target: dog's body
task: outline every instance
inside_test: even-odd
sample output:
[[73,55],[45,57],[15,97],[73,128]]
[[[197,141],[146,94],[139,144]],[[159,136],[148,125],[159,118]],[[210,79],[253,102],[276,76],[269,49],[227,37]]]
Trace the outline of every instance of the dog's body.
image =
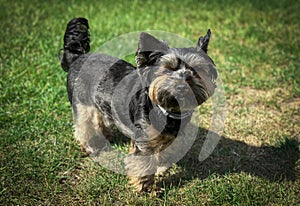
[[206,54],[210,35],[210,30],[205,37],[200,38],[196,48],[169,48],[165,42],[158,40],[146,33],[141,33],[139,47],[136,56],[137,68],[130,64],[117,58],[98,53],[89,53],[89,29],[87,20],[83,18],[76,18],[69,22],[64,39],[64,53],[61,63],[64,70],[68,72],[67,86],[68,96],[73,108],[75,123],[75,136],[87,153],[95,153],[103,148],[103,137],[109,139],[113,137],[110,127],[115,124],[123,133],[132,139],[129,154],[125,160],[127,174],[130,178],[130,182],[138,192],[149,189],[154,180],[154,174],[160,166],[164,166],[162,162],[167,162],[160,154],[176,137],[182,128],[190,121],[193,109],[204,102],[213,94],[215,87],[214,80],[218,77],[213,62]]

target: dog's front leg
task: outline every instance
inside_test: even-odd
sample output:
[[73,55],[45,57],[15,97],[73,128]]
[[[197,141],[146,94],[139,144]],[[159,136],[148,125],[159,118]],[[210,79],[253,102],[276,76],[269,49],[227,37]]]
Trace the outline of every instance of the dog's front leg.
[[157,157],[153,153],[153,149],[149,146],[149,142],[145,141],[136,141],[132,140],[129,152],[129,155],[126,157],[125,162],[127,174],[129,178],[129,183],[133,186],[135,190],[139,192],[144,191],[151,191],[152,187],[154,184],[154,176],[157,169]]

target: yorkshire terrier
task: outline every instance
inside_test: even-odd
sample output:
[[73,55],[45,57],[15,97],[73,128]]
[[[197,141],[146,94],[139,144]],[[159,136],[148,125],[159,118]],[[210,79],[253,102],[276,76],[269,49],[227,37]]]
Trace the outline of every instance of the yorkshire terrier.
[[113,136],[112,126],[114,125],[125,135],[131,138],[129,153],[125,160],[125,168],[131,184],[136,191],[148,191],[152,189],[155,174],[166,161],[161,154],[163,150],[169,146],[180,132],[189,122],[195,108],[200,105],[213,95],[216,85],[217,72],[213,61],[207,54],[211,33],[209,29],[204,37],[200,37],[195,48],[170,48],[166,42],[159,40],[147,33],[141,32],[136,55],[136,67],[126,61],[100,53],[88,53],[90,49],[89,26],[86,18],[74,18],[68,23],[64,37],[64,46],[62,50],[61,63],[62,68],[68,73],[67,82],[68,97],[73,109],[75,124],[75,137],[87,154],[95,153],[103,147],[103,138],[111,140]]

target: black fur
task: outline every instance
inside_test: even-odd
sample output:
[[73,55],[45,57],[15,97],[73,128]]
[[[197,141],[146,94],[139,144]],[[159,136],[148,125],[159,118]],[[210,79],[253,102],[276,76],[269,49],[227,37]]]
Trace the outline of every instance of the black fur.
[[207,33],[204,37],[200,37],[198,41],[197,48],[198,52],[201,48],[206,54],[208,51],[208,46],[211,34],[210,28],[207,32]]
[[61,60],[61,65],[65,71],[69,70],[71,64],[81,55],[89,52],[90,48],[89,41],[90,43],[89,33],[89,29],[88,20],[84,18],[75,18],[68,23],[64,37],[64,46],[63,50],[64,50],[63,58]]
[[[95,135],[77,138],[85,148],[89,148],[93,152],[100,148],[92,148],[91,138],[100,138],[102,132],[111,126],[116,125],[122,133],[132,138],[131,154],[125,159],[129,176],[139,176],[131,181],[135,187],[143,190],[153,178],[149,176],[149,171],[156,171],[156,163],[147,160],[143,160],[143,156],[148,156],[149,152],[160,151],[173,139],[178,135],[180,128],[184,127],[190,120],[194,108],[204,102],[214,93],[215,85],[214,81],[218,76],[213,62],[207,54],[207,49],[210,37],[210,29],[205,37],[201,36],[195,48],[169,48],[166,42],[161,41],[146,33],[141,33],[136,58],[137,68],[129,63],[114,57],[99,53],[86,53],[90,50],[89,41],[89,30],[88,21],[83,18],[75,18],[68,23],[64,39],[64,52],[61,64],[64,70],[68,72],[67,84],[68,96],[73,108],[76,126],[75,130],[96,130],[92,132],[86,131],[82,133]],[[95,117],[100,118],[95,126],[87,126],[93,123]],[[152,136],[150,131],[156,131],[158,135]],[[195,97],[195,102],[191,101],[190,96]],[[84,113],[85,117],[79,117]],[[88,119],[82,123],[82,119]],[[92,111],[97,111],[95,115]]]

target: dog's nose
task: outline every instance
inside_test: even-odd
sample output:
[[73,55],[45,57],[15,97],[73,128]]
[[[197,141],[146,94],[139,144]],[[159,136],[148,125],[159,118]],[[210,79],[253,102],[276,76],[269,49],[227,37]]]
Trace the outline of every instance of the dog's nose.
[[180,72],[179,75],[179,79],[185,79],[186,75],[185,72]]

